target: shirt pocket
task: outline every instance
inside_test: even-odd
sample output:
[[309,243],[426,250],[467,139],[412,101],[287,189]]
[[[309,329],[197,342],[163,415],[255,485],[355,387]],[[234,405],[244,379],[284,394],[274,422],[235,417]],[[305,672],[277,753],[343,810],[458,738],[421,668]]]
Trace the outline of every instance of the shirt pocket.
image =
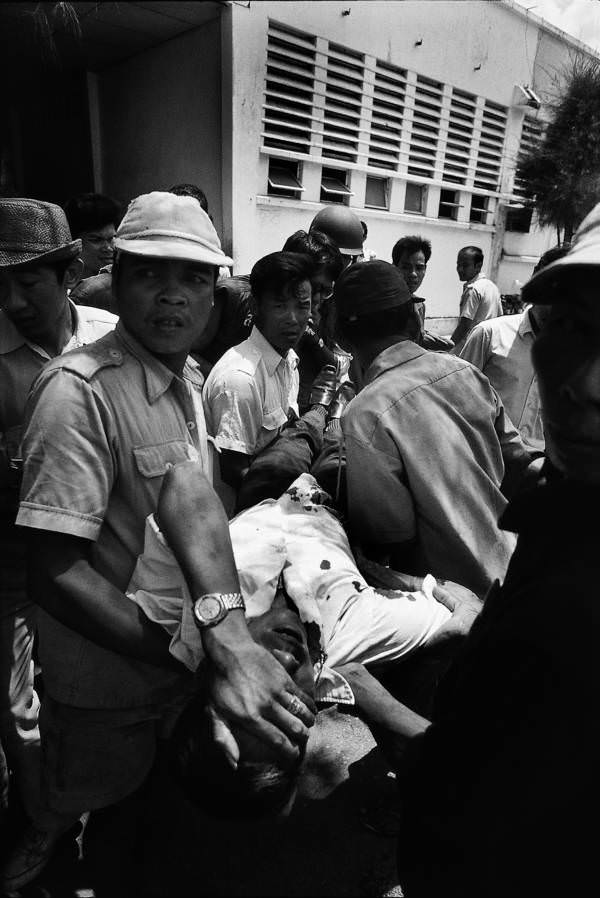
[[192,459],[190,452],[193,451],[193,446],[184,440],[173,440],[168,442],[155,445],[134,448],[133,453],[137,469],[142,476],[149,478],[163,476],[169,466]]
[[286,414],[281,407],[279,407],[269,412],[263,411],[262,427],[269,431],[274,431],[286,424],[288,419]]

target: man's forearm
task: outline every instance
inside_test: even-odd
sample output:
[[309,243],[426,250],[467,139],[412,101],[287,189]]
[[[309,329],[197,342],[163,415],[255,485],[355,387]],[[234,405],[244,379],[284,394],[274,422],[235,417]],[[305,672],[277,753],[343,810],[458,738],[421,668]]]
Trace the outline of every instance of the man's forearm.
[[149,620],[138,606],[92,567],[87,556],[88,547],[85,541],[41,531],[30,531],[28,535],[28,579],[29,593],[33,601],[61,623],[99,645],[117,653],[159,666],[182,670],[181,666],[169,653],[169,635],[163,628]]
[[467,318],[461,317],[451,337],[452,340],[455,345],[455,348],[466,338],[473,326],[473,321]]
[[430,721],[413,711],[405,705],[395,699],[385,688],[362,664],[349,664],[338,669],[348,681],[354,694],[356,704],[362,715],[368,723],[378,726],[390,733],[403,738],[408,741],[421,734],[430,726]]

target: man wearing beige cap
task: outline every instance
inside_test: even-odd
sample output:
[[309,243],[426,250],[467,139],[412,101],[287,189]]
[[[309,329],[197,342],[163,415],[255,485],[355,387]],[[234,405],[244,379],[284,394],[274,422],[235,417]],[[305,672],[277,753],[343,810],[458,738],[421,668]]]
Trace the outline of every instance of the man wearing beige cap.
[[0,739],[5,748],[26,813],[30,816],[37,814],[39,798],[39,758],[38,701],[33,685],[32,650],[36,607],[27,599],[24,537],[14,523],[18,508],[18,489],[20,477],[20,446],[26,399],[32,383],[45,364],[57,355],[94,341],[114,328],[116,315],[94,308],[78,308],[68,299],[67,290],[79,279],[81,271],[81,240],[73,240],[63,210],[56,205],[29,198],[0,198],[0,570]]
[[[32,880],[46,863],[61,832],[85,811],[110,806],[135,791],[150,772],[167,713],[191,686],[190,675],[169,657],[169,638],[123,595],[143,546],[145,518],[155,510],[166,469],[186,460],[198,463],[198,478],[212,480],[212,457],[205,429],[201,398],[202,376],[187,354],[209,319],[218,267],[232,262],[223,252],[211,221],[195,199],[156,191],[133,199],[114,240],[113,291],[121,319],[114,332],[95,344],[48,365],[32,390],[23,445],[25,462],[18,523],[28,529],[29,549],[36,562],[29,585],[40,608],[40,652],[46,691],[40,719],[43,751],[43,794],[47,811],[24,836],[5,869],[3,885],[15,889]],[[247,629],[225,516],[215,502],[204,542],[198,549],[198,569],[194,582],[198,623],[211,672],[210,698],[219,715],[272,745],[283,756],[294,762],[315,716],[297,696],[299,690],[283,668],[274,669],[271,656],[252,641]]]

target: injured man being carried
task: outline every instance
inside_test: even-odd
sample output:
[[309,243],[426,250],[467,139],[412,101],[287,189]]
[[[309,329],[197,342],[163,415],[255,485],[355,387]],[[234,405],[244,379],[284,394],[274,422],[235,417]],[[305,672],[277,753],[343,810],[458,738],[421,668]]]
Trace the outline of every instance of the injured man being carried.
[[[368,584],[357,568],[344,528],[330,506],[331,500],[310,474],[301,474],[278,500],[268,499],[238,514],[230,523],[230,535],[249,622],[266,615],[281,597],[294,608],[306,632],[306,639],[315,671],[315,701],[354,704],[354,697],[346,679],[334,669],[356,661],[368,666],[397,661],[430,644],[445,628],[452,627],[454,588],[458,603],[465,600],[472,610],[469,621],[475,616],[479,601],[471,592],[451,583],[440,589],[432,575],[427,574],[415,591],[396,589],[379,591]],[[163,626],[171,635],[170,652],[191,671],[196,671],[203,658],[201,634],[194,621],[192,601],[183,574],[153,515],[146,522],[145,543],[127,592],[151,620]],[[286,634],[293,649],[294,633]]]

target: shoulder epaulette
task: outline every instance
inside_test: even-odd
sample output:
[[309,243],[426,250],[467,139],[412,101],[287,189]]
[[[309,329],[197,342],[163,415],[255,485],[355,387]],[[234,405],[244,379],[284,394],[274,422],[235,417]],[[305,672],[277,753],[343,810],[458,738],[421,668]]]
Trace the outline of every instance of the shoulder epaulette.
[[45,373],[54,370],[66,370],[78,375],[89,382],[100,370],[109,367],[121,366],[123,362],[123,353],[115,345],[112,334],[108,334],[107,336],[80,348],[75,349],[55,358],[45,366]]

